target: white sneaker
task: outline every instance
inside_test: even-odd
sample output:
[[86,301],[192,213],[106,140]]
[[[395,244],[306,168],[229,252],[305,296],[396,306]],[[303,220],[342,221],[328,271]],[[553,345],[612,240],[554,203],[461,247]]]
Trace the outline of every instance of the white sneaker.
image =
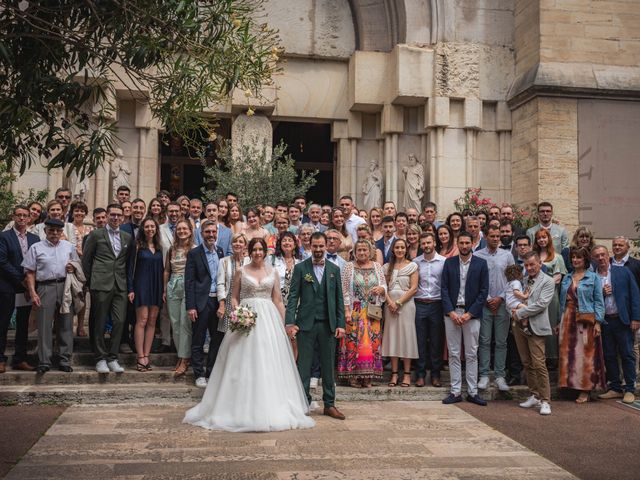
[[320,406],[318,402],[316,401],[312,401],[309,405],[309,411],[312,412],[320,409]]
[[524,408],[541,407],[541,403],[536,397],[532,395],[526,401],[519,404],[520,407]]
[[498,377],[494,380],[499,390],[504,392],[508,392],[510,389],[509,385],[507,383],[503,377]]
[[96,367],[96,371],[101,374],[107,374],[111,371],[110,370],[105,360],[101,360],[97,362]]
[[123,367],[120,366],[117,360],[114,360],[107,363],[107,365],[109,370],[115,373],[122,373],[125,371]]
[[208,383],[206,378],[204,377],[198,377],[195,381],[195,386],[201,388],[206,388]]
[[318,381],[319,379],[315,377],[311,377],[310,382],[310,389],[316,389],[318,385]]
[[485,390],[488,388],[489,382],[489,377],[485,376],[481,376],[477,385],[477,388],[481,390]]
[[542,415],[550,415],[551,413],[551,408],[549,403],[547,402],[541,402],[540,407],[540,412],[538,412]]

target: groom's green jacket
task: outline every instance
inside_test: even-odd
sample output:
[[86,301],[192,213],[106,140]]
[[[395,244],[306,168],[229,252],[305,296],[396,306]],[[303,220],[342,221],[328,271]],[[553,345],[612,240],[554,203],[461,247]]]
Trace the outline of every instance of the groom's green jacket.
[[336,328],[345,328],[344,306],[340,270],[336,265],[325,259],[325,270],[322,285],[317,281],[313,269],[312,259],[310,258],[294,266],[286,311],[285,321],[286,325],[297,325],[301,331],[307,331],[312,329],[316,316],[316,298],[319,291],[324,285],[327,310],[331,332],[335,332]]

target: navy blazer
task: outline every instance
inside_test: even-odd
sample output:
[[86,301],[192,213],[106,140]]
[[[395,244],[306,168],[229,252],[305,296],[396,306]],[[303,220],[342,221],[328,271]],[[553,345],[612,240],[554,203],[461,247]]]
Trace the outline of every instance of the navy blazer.
[[131,236],[131,244],[135,244],[136,235],[135,235],[132,223],[128,222],[129,223],[121,224],[120,229],[130,234]]
[[630,325],[630,321],[640,321],[640,290],[630,269],[623,267],[618,267],[612,266],[610,270],[611,274],[611,283],[612,291],[618,311],[621,322],[626,325]]
[[[630,256],[624,266],[631,271],[638,287],[640,288],[640,260]],[[613,256],[610,259],[611,264],[613,265]]]
[[381,238],[375,242],[375,248],[381,251],[383,258],[383,264],[384,264],[388,263],[390,259],[393,252],[391,246],[385,256],[384,247],[384,237],[383,237]]
[[[487,299],[489,287],[489,279],[487,262],[483,259],[472,255],[465,286],[465,311],[470,313],[473,318],[482,318],[483,308]],[[446,259],[443,269],[441,281],[441,295],[444,313],[447,314],[455,310],[460,289],[460,260],[458,255]]]
[[[203,245],[200,245],[190,250],[187,255],[184,278],[185,288],[185,305],[187,310],[196,309],[199,313],[206,307],[211,289],[212,279],[217,281],[217,272],[210,272]],[[223,258],[224,254],[222,248],[218,246],[216,249],[219,259]]]
[[[21,264],[23,260],[22,250],[17,236],[13,228],[0,233],[0,293],[9,294],[24,293],[25,289],[23,282],[25,278],[24,270]],[[26,232],[28,247],[40,241],[39,236]]]

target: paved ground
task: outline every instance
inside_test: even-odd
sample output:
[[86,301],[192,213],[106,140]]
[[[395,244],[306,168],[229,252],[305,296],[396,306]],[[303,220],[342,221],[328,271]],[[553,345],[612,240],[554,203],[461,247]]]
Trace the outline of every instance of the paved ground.
[[46,431],[56,419],[67,408],[60,406],[2,406],[0,410],[0,430],[3,439],[0,451],[0,478],[4,476],[16,463],[38,440]]
[[8,479],[61,478],[178,479],[182,478],[325,479],[336,478],[347,479],[493,479],[497,478],[538,479],[570,479],[574,476],[454,406],[445,406],[438,402],[390,402],[347,402],[339,406],[349,418],[343,422],[314,414],[318,426],[311,430],[253,434],[234,434],[208,431],[180,423],[186,406],[88,406],[70,407],[8,475]]
[[487,408],[479,409],[472,405],[458,404],[474,416],[489,425],[562,467],[584,480],[599,480],[613,478],[617,480],[637,480],[640,476],[640,454],[637,447],[640,443],[640,412],[615,401],[599,401],[577,406],[573,401],[552,401],[552,415],[548,417],[541,417],[536,410],[526,410],[519,408],[515,402],[490,402]]

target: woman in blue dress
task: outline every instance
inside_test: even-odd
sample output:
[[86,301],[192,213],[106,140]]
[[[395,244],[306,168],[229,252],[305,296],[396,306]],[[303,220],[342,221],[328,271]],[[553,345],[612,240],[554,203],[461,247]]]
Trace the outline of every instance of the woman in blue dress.
[[163,256],[160,244],[158,223],[152,218],[146,217],[139,228],[134,247],[130,249],[128,271],[128,297],[130,302],[134,304],[136,312],[136,322],[134,330],[134,339],[137,355],[137,370],[142,372],[151,370],[149,356],[154,338],[156,322],[159,311],[162,306],[163,284]]

